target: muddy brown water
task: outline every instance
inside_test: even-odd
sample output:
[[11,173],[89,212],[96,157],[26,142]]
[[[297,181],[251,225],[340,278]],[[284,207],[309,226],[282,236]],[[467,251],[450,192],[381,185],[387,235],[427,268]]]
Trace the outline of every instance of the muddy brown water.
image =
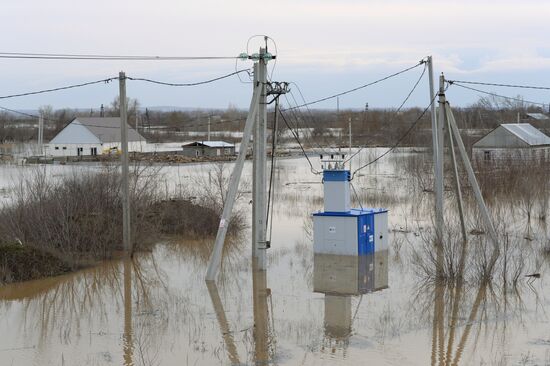
[[[415,182],[399,168],[400,160],[412,154],[400,152],[365,171],[353,183],[369,207],[369,201],[389,207],[390,251],[361,259],[313,255],[309,215],[322,207],[322,188],[319,177],[311,174],[305,159],[283,159],[275,175],[276,183],[272,247],[268,252],[267,272],[257,271],[251,259],[250,231],[246,230],[225,257],[220,279],[215,287],[204,282],[210,239],[203,242],[159,243],[151,253],[140,253],[131,261],[112,261],[78,272],[58,277],[0,287],[0,365],[233,365],[256,364],[303,365],[550,365],[550,344],[548,262],[537,249],[548,240],[548,229],[543,225],[528,226],[529,239],[524,239],[527,225],[517,216],[513,223],[517,239],[513,241],[525,254],[525,273],[538,272],[541,278],[531,280],[522,276],[515,287],[510,286],[502,290],[490,284],[469,284],[463,287],[460,301],[456,301],[456,288],[426,282],[413,260],[414,249],[420,247],[432,221],[431,195],[415,189]],[[208,177],[207,165],[163,167],[167,182],[176,186],[197,175]],[[75,167],[48,167],[53,175],[62,175]],[[382,149],[362,153],[360,160],[367,162]],[[249,193],[245,195],[239,206],[248,209]],[[248,163],[244,174],[251,174]]]

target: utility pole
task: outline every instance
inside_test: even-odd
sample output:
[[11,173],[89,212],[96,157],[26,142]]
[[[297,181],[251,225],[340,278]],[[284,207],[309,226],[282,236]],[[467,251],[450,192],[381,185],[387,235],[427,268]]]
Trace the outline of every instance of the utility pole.
[[43,147],[43,136],[44,124],[44,120],[42,112],[39,114],[38,133],[38,139],[39,155],[43,155],[44,154]]
[[211,139],[211,117],[209,114],[208,119],[208,123],[207,140],[210,141]]
[[128,150],[127,125],[127,112],[126,89],[126,80],[125,73],[121,71],[119,74],[119,100],[121,129],[121,147],[122,183],[123,228],[123,246],[127,256],[132,256],[132,249],[130,231],[130,211],[129,188],[129,173]]
[[100,111],[100,117],[104,117],[104,106],[105,105],[101,104]]
[[443,133],[445,117],[445,104],[446,100],[444,92],[444,76],[441,74],[439,81],[439,115],[436,121],[436,131],[437,137],[433,147],[436,149],[437,159],[434,163],[435,177],[435,211],[436,215],[435,219],[436,223],[436,245],[441,246],[443,241],[444,233],[444,200],[443,196],[444,192],[444,180],[443,176],[444,172],[444,135]]
[[267,217],[267,178],[266,174],[267,160],[266,148],[267,140],[267,92],[266,88],[267,80],[267,61],[264,57],[267,52],[267,48],[260,48],[260,57],[258,63],[258,81],[261,87],[256,126],[254,131],[253,148],[253,220],[252,224],[253,238],[252,255],[257,261],[259,270],[266,270],[266,233],[267,227],[265,221]]
[[[229,185],[214,245],[211,255],[206,275],[206,281],[215,281],[218,272],[221,265],[223,248],[229,222],[236,197],[244,163],[259,107],[261,87],[258,77],[259,62],[254,64],[253,94],[247,118],[244,129],[238,156],[232,173],[230,177]],[[253,246],[255,245],[253,239]]]
[[348,132],[349,138],[349,168],[351,172],[351,165],[352,147],[352,118],[350,117],[348,121],[348,125],[349,133]]

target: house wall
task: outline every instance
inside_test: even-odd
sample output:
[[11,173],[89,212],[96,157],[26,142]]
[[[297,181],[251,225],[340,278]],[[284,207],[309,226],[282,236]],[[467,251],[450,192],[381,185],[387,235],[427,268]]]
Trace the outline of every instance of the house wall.
[[522,161],[550,160],[550,147],[538,147],[516,148],[490,148],[474,147],[472,150],[472,160],[478,164],[489,163],[503,161],[509,161],[509,160],[521,162]]
[[201,157],[205,156],[209,157],[224,156],[228,156],[235,155],[235,148],[233,147],[225,148],[219,147],[191,146],[183,147],[180,153],[185,156],[192,157]]
[[[44,151],[46,155],[57,157],[61,156],[74,157],[79,155],[77,149],[82,148],[81,156],[88,156],[92,155],[92,148],[96,148],[97,152],[97,155],[108,154],[111,148],[115,148],[120,149],[121,143],[103,143],[105,144],[97,143],[50,143],[44,146]],[[128,142],[128,152],[138,152],[145,151],[145,142],[137,141]]]

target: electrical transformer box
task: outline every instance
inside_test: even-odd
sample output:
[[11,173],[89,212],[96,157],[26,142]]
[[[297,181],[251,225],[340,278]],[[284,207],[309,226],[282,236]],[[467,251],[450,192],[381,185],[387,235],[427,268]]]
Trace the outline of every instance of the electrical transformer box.
[[334,155],[330,155],[330,159],[324,161],[328,168],[323,171],[324,210],[313,214],[314,234],[314,253],[319,254],[347,255],[352,256],[365,255],[388,249],[388,210],[380,208],[350,208],[350,187],[351,175],[349,170],[343,169],[343,160],[334,159]]
[[351,209],[345,212],[318,212],[313,214],[314,234],[314,253],[342,255],[351,255],[355,256],[360,255],[371,254],[375,252],[388,249],[388,227],[387,210],[383,209],[378,209],[371,208],[367,209]]

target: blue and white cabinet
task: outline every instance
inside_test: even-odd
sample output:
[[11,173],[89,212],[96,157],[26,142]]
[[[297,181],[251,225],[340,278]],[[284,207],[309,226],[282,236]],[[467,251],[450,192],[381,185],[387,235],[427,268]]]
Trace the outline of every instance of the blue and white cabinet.
[[324,210],[313,214],[314,230],[314,252],[321,254],[348,255],[355,256],[369,254],[388,249],[388,210],[380,208],[350,208],[350,194],[349,188],[350,174],[348,170],[324,170],[323,174],[324,196]]

